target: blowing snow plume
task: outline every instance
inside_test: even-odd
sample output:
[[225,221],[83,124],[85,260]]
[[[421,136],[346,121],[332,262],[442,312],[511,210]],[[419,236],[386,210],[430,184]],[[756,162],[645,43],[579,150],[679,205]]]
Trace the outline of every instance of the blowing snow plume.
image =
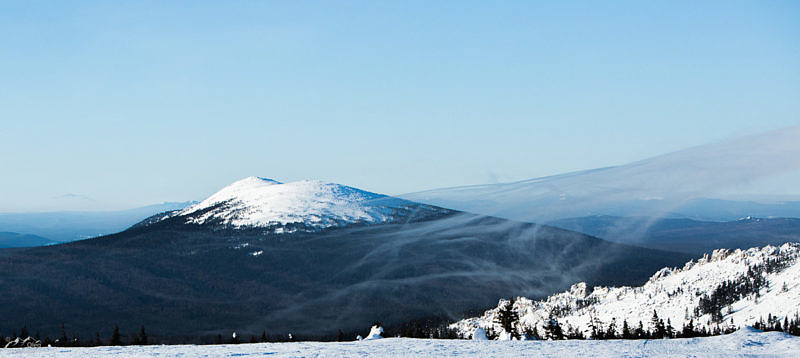
[[478,185],[438,189],[402,195],[404,199],[476,213],[524,221],[546,222],[559,219],[592,215],[608,215],[661,217],[700,198],[761,179],[798,170],[800,166],[800,126],[788,128],[699,146],[623,165],[576,172],[509,183]]

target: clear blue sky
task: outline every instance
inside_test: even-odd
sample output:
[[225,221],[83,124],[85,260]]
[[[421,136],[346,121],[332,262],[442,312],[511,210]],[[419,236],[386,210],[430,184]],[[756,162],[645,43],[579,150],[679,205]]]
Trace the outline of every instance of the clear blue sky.
[[333,181],[383,193],[394,194],[447,186],[507,181],[618,164],[739,135],[800,124],[800,1],[618,1],[614,2],[454,1],[231,2],[3,1],[0,10],[0,211],[127,208],[156,202],[200,199],[230,182],[252,174],[289,182],[306,178]]

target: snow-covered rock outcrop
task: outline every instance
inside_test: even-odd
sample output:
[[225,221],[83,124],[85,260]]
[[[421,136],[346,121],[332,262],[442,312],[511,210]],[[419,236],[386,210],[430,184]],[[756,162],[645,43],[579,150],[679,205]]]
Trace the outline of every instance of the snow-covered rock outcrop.
[[12,340],[10,338],[3,348],[27,348],[25,347],[31,348],[40,347],[42,346],[41,341],[29,336],[23,339],[19,337]]
[[383,335],[384,331],[382,327],[378,325],[373,325],[371,328],[370,332],[364,340],[372,340],[385,338],[381,335]]
[[[518,334],[535,329],[544,333],[544,326],[550,317],[555,318],[565,331],[572,329],[589,337],[593,328],[606,329],[612,326],[619,335],[625,322],[632,329],[642,322],[645,329],[652,329],[651,320],[655,311],[661,320],[668,322],[677,330],[691,321],[695,327],[718,327],[729,328],[750,325],[771,315],[781,321],[787,316],[790,321],[800,310],[800,243],[788,243],[779,247],[769,246],[744,250],[716,250],[711,254],[685,264],[683,268],[664,268],[655,273],[642,287],[595,287],[591,289],[581,282],[574,285],[568,290],[538,301],[520,297],[513,302],[513,309],[519,315]],[[466,319],[451,325],[465,338],[471,337],[477,326],[501,336],[504,331],[496,321],[497,312],[510,301],[500,300],[498,307],[487,311],[482,316]]]

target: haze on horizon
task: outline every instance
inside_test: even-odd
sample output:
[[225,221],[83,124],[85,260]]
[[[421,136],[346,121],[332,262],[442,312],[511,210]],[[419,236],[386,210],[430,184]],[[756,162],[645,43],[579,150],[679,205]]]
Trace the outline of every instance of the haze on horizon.
[[[623,165],[668,153],[758,133],[794,133],[800,123],[800,4],[793,2],[677,2],[555,3],[508,2],[503,6],[458,2],[337,3],[331,2],[244,2],[238,3],[148,1],[132,4],[94,2],[66,3],[9,2],[0,4],[0,66],[5,80],[0,81],[0,167],[0,212],[124,209],[167,201],[200,200],[235,180],[254,175],[289,181],[319,179],[392,195],[453,186],[509,182],[587,169]],[[798,198],[798,172],[789,164],[784,168],[726,188],[716,195],[740,198],[770,197]]]

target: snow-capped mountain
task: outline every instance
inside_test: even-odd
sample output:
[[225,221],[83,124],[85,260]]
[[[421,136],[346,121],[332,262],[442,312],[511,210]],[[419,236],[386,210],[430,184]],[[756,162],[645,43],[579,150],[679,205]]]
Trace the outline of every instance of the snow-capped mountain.
[[[677,330],[691,321],[693,326],[711,329],[715,327],[730,328],[753,324],[771,316],[775,320],[792,319],[800,310],[800,243],[788,243],[779,247],[771,246],[734,251],[721,249],[696,261],[690,261],[681,268],[664,268],[655,273],[642,287],[595,287],[591,289],[583,282],[575,284],[568,290],[538,301],[522,297],[515,299],[512,307],[519,317],[518,331],[535,328],[542,333],[545,323],[554,318],[565,330],[575,330],[589,337],[593,329],[607,330],[612,324],[619,335],[625,322],[632,328],[643,322],[645,329],[651,329],[654,310],[662,321],[668,322]],[[487,311],[482,316],[462,320],[451,325],[463,336],[470,337],[477,327],[503,333],[503,329],[496,321],[497,314],[510,300],[500,300],[498,307]]]
[[[188,224],[210,224],[236,228],[265,228],[274,233],[284,233],[298,230],[305,231],[356,224],[370,224],[387,223],[421,209],[418,204],[338,184],[307,180],[288,183],[253,176],[238,181],[222,189],[196,205],[163,216],[161,220],[174,217],[180,217]],[[426,206],[421,207],[443,213],[447,210]]]

